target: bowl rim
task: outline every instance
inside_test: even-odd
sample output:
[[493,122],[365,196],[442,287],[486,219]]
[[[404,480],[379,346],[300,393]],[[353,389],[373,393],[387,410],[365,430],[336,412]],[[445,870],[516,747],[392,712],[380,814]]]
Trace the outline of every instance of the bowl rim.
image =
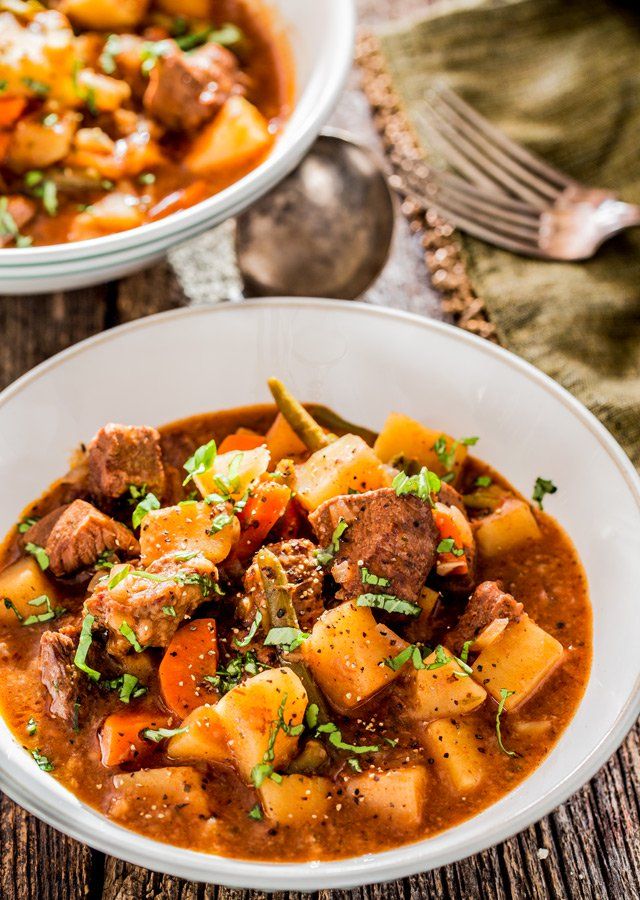
[[[541,797],[524,805],[515,813],[477,831],[461,843],[428,853],[429,842],[443,835],[455,836],[456,826],[431,838],[391,850],[332,861],[292,863],[255,862],[192,851],[144,837],[110,821],[63,788],[83,810],[91,812],[96,819],[89,833],[64,816],[51,791],[46,790],[45,775],[36,770],[27,786],[13,779],[0,758],[0,789],[21,806],[65,834],[107,854],[113,855],[133,864],[178,877],[225,886],[266,891],[347,888],[405,877],[458,861],[508,839],[552,811],[590,780],[620,745],[640,714],[640,672],[614,723],[575,769]],[[248,315],[254,310],[268,308],[289,310],[306,308],[346,310],[370,317],[399,319],[432,333],[445,335],[467,346],[472,346],[524,375],[557,400],[591,432],[623,476],[640,514],[640,476],[621,447],[600,422],[584,405],[547,375],[509,351],[453,325],[408,312],[358,302],[298,297],[278,297],[245,301],[240,304],[223,303],[171,310],[126,323],[77,343],[31,369],[0,393],[0,408],[31,384],[73,357],[156,322],[242,310]],[[109,835],[104,835],[104,823],[109,824]]]
[[[187,239],[194,228],[206,228],[209,219],[211,226],[235,215],[250,202],[255,201],[282,180],[300,161],[329,117],[343,88],[352,65],[357,21],[355,0],[332,0],[334,23],[331,51],[319,60],[311,74],[307,85],[296,101],[291,114],[271,153],[254,169],[221,191],[193,206],[129,230],[86,240],[33,247],[0,249],[0,272],[13,277],[26,268],[57,265],[63,266],[65,262],[98,260],[124,249],[151,247],[160,240],[169,238],[173,244]],[[277,23],[289,29],[290,25],[276,8]],[[33,272],[25,272],[26,278]]]

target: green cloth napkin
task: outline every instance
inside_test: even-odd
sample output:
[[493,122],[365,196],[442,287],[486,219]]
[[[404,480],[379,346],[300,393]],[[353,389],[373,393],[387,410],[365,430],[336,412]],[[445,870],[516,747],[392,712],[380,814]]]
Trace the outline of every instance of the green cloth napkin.
[[[640,17],[624,6],[602,0],[569,3],[564,0],[474,0],[454,4],[444,0],[433,5],[427,17],[381,34],[382,48],[397,91],[428,151],[428,135],[417,114],[425,90],[436,81],[448,84],[504,131],[580,181],[615,191],[622,199],[640,204]],[[593,260],[577,264],[543,262],[522,258],[461,235],[469,275],[477,294],[483,298],[503,344],[555,378],[587,405],[616,436],[636,465],[640,465],[640,228],[607,242]]]

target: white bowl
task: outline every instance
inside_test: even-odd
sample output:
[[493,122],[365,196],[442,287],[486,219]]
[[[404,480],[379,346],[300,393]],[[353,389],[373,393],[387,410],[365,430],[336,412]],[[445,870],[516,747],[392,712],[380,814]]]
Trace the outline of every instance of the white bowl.
[[328,118],[342,89],[352,61],[355,26],[354,0],[323,0],[319,3],[302,0],[270,0],[269,4],[290,42],[295,64],[296,97],[294,110],[271,153],[259,167],[221,192],[193,207],[132,230],[90,240],[42,247],[0,250],[0,293],[31,294],[88,286],[124,276],[147,266],[161,257],[170,247],[189,239],[239,213],[286,176],[300,161]]
[[4,534],[25,505],[66,469],[68,451],[108,420],[136,423],[161,423],[198,412],[268,400],[265,378],[279,374],[302,399],[325,403],[350,419],[377,428],[390,410],[403,411],[454,434],[481,435],[477,451],[527,494],[538,475],[553,478],[560,490],[546,504],[572,537],[587,571],[594,610],[594,662],[587,690],[576,716],[552,753],[526,781],[488,810],[435,837],[391,851],[332,862],[293,864],[254,863],[197,853],[156,842],[123,829],[87,807],[40,769],[0,723],[0,788],[24,807],[60,830],[103,851],[142,866],[188,878],[243,888],[313,890],[388,880],[445,864],[501,841],[543,816],[586,782],[616,749],[640,712],[640,618],[638,610],[640,575],[640,480],[621,449],[591,414],[546,376],[504,350],[447,325],[402,313],[338,301],[280,299],[166,313],[117,328],[81,343],[33,370],[0,395],[0,528]]

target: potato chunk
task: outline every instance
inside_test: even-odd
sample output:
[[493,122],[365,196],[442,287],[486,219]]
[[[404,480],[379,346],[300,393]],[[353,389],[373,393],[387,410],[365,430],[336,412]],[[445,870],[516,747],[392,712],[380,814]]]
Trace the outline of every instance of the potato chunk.
[[339,495],[345,495],[354,490],[360,492],[389,486],[391,481],[389,474],[373,451],[361,437],[347,434],[320,450],[312,454],[306,462],[296,467],[296,487],[298,500],[309,511],[315,510],[326,500]]
[[187,168],[198,175],[204,175],[231,168],[238,168],[258,160],[269,148],[273,142],[273,137],[269,130],[268,123],[257,108],[242,96],[236,95],[230,97],[213,120],[205,125],[195,140],[184,161]]
[[173,759],[179,759],[204,760],[210,762],[225,764],[231,764],[232,758],[227,741],[227,737],[218,711],[214,706],[204,705],[192,711],[183,721],[180,727],[188,730],[171,738],[167,745],[166,751],[168,756]]
[[427,728],[424,738],[426,748],[435,761],[438,771],[452,786],[455,790],[463,796],[478,787],[484,776],[482,756],[483,742],[478,736],[472,720],[464,719],[443,719],[432,722]]
[[111,804],[109,814],[115,818],[124,818],[130,816],[133,810],[143,810],[165,822],[169,816],[188,814],[207,817],[209,813],[209,805],[201,774],[194,768],[187,766],[139,770],[135,772],[113,775],[113,783],[116,795]]
[[13,130],[7,152],[6,163],[13,171],[22,173],[28,170],[45,168],[62,160],[69,152],[74,133],[77,127],[77,114],[69,112],[59,116],[53,125],[43,125],[41,113],[23,118],[18,121]]
[[113,112],[121,107],[123,103],[131,97],[131,88],[125,81],[92,71],[91,69],[85,68],[78,73],[77,79],[78,85],[91,99],[93,104],[97,110]]
[[0,624],[21,624],[11,605],[12,604],[24,620],[33,614],[40,614],[46,610],[41,608],[29,605],[31,601],[43,595],[49,596],[52,607],[56,607],[57,593],[52,584],[43,572],[33,557],[28,557],[15,562],[0,573]]
[[[249,783],[253,767],[262,762],[279,717],[279,711],[283,703],[282,716],[287,725],[295,726],[302,723],[307,703],[307,694],[299,678],[288,667],[263,671],[230,691],[217,704],[216,709],[226,733],[230,750],[240,775]],[[273,749],[274,756],[270,763],[276,769],[285,766],[297,753],[298,737],[279,729]]]
[[145,220],[145,215],[141,207],[137,196],[114,191],[94,203],[85,211],[78,214],[71,224],[68,235],[69,240],[74,241],[91,239],[111,233],[115,233],[137,227],[143,224]]
[[302,648],[305,660],[322,690],[335,708],[347,714],[355,710],[396,678],[400,674],[384,664],[385,658],[394,657],[408,645],[387,627],[376,623],[370,608],[353,606],[349,601],[321,615],[313,628],[310,638],[303,643]]
[[240,526],[237,517],[231,514],[231,506],[213,505],[202,502],[180,504],[151,511],[142,520],[140,535],[141,559],[144,566],[165,555],[173,553],[199,552],[216,565],[227,557],[240,536]]
[[282,776],[280,784],[270,780],[265,781],[259,791],[266,816],[283,825],[304,825],[324,818],[335,803],[335,786],[330,779],[318,776],[308,776],[295,774]]
[[381,773],[375,770],[354,777],[350,777],[346,785],[346,793],[357,805],[361,814],[374,818],[380,823],[387,824],[391,830],[415,828],[421,823],[427,796],[427,774],[424,766],[410,766],[405,768],[391,770]]
[[[453,438],[439,431],[428,428],[408,416],[398,413],[390,413],[374,445],[374,451],[384,463],[392,463],[401,458],[407,461],[412,461],[429,469],[439,475],[444,475],[448,471],[453,471],[457,475],[467,455],[467,448],[464,444],[456,443],[455,448]],[[452,453],[450,467],[444,465],[434,448],[439,439],[444,440],[445,453]]]
[[60,8],[62,12],[70,18],[74,24],[82,28],[101,31],[122,30],[133,28],[141,22],[149,4],[149,0],[63,0]]
[[2,96],[42,97],[45,93],[48,100],[59,100],[65,105],[74,105],[78,100],[73,79],[77,56],[74,34],[67,19],[56,10],[43,10],[30,17],[30,22],[22,24],[11,12],[0,12],[0,82],[3,86]]
[[482,555],[491,557],[505,553],[527,540],[538,540],[541,536],[539,528],[529,504],[524,501],[514,498],[507,500],[493,513],[482,520],[475,533],[477,543],[479,550]]
[[463,672],[460,666],[453,658],[453,654],[445,648],[444,651],[450,659],[445,665],[430,670],[428,667],[436,662],[437,656],[435,651],[424,660],[427,669],[417,670],[411,666],[407,688],[408,704],[406,712],[409,717],[425,721],[470,713],[481,705],[486,700],[486,691],[470,677],[460,677]]
[[524,703],[560,663],[564,653],[563,645],[532,621],[527,614],[523,614],[518,621],[510,622],[499,637],[481,652],[474,664],[473,678],[487,690],[495,700],[500,701],[502,689],[515,692],[505,700],[504,709],[510,711]]

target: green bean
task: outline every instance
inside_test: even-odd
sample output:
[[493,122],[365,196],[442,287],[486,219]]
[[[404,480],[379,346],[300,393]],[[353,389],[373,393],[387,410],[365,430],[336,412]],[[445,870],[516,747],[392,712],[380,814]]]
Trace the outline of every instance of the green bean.
[[293,396],[279,379],[273,377],[268,380],[268,385],[280,412],[296,434],[310,451],[314,452],[325,447],[331,442],[331,438],[325,434],[322,429],[301,404]]
[[378,436],[376,432],[348,421],[344,419],[328,407],[318,404],[308,404],[307,409],[311,416],[322,426],[337,434],[353,434],[359,436],[370,446],[374,444]]
[[[283,567],[277,556],[266,548],[261,548],[256,557],[256,562],[259,570],[267,605],[271,627],[290,627],[299,629],[297,614],[292,601],[289,583]],[[300,679],[306,691],[309,704],[315,704],[318,708],[318,722],[323,725],[331,720],[324,698],[305,663],[279,651],[281,660],[289,666]]]

